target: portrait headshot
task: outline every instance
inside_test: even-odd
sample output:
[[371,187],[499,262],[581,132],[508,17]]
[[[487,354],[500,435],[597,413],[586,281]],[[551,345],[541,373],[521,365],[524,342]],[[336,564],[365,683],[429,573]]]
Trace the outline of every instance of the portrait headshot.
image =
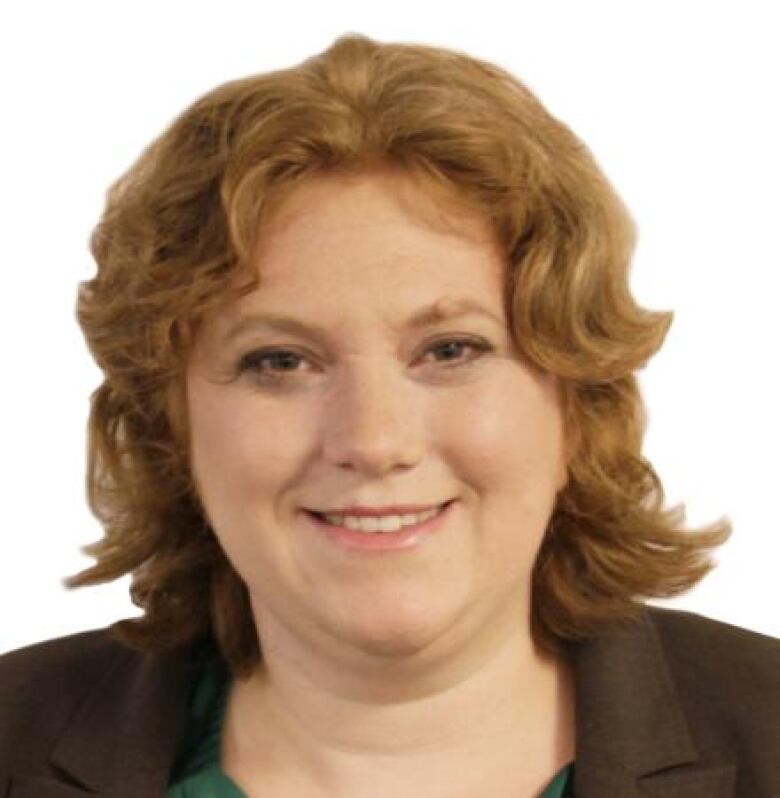
[[[780,798],[780,592],[773,574],[780,526],[772,513],[777,391],[764,372],[775,338],[771,276],[774,204],[739,191],[749,148],[770,150],[771,132],[750,121],[746,108],[771,102],[703,68],[664,73],[664,49],[679,56],[683,36],[642,46],[647,72],[631,72],[631,30],[667,31],[674,14],[647,19],[596,2],[592,18],[559,2],[537,16],[518,7],[509,32],[491,11],[469,31],[470,10],[437,29],[434,14],[400,26],[398,10],[372,21],[344,5],[320,27],[303,22],[307,9],[282,10],[277,23],[249,2],[183,18],[142,5],[134,22],[102,9],[67,48],[63,80],[51,51],[45,74],[18,91],[18,143],[3,148],[16,160],[21,248],[8,271],[28,274],[27,292],[11,287],[6,342],[15,386],[8,401],[10,516],[2,551],[5,618],[0,650],[0,796],[11,798],[479,798]],[[714,59],[723,37],[748,30],[718,12],[706,23],[684,16],[680,31],[702,33],[689,56]],[[67,212],[68,180],[91,191],[89,222],[58,237],[56,217]],[[645,101],[669,115],[639,140],[614,131]],[[733,151],[685,127],[699,114],[729,116]],[[142,74],[115,35],[132,30],[134,58],[167,41],[171,53]],[[653,96],[653,86],[689,80],[690,106]],[[756,29],[750,64],[758,72],[765,35]],[[23,121],[40,103],[47,108],[45,126]],[[660,227],[674,228],[679,246],[662,245]],[[73,339],[73,361],[59,359],[56,346]],[[80,119],[80,102],[89,103],[97,130]],[[94,63],[75,69],[81,40]],[[664,149],[677,152],[687,172],[664,161]]]

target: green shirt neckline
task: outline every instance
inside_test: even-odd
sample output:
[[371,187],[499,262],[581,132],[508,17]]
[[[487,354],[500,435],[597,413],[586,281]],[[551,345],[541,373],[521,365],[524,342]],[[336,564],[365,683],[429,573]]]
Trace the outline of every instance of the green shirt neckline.
[[[248,798],[245,794],[221,768],[220,758],[222,726],[232,679],[229,668],[214,645],[206,645],[202,672],[193,687],[188,703],[184,731],[179,743],[165,798]],[[569,763],[556,774],[538,798],[574,798],[573,787],[573,763]]]

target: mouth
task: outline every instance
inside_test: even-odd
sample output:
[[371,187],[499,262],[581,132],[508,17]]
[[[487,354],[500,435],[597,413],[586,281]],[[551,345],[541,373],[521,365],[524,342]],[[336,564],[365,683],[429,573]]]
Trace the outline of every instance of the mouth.
[[422,513],[399,516],[388,515],[379,517],[335,516],[310,510],[305,511],[317,530],[324,533],[327,539],[343,549],[368,552],[386,552],[413,548],[431,537],[433,533],[442,528],[452,513],[457,500],[453,499]]
[[348,510],[323,512],[308,509],[304,511],[314,519],[322,523],[368,533],[394,533],[409,527],[421,524],[438,515],[454,503],[455,498],[438,505],[433,505],[425,509],[413,511],[403,509],[396,512],[383,512],[367,510],[362,510],[353,513]]

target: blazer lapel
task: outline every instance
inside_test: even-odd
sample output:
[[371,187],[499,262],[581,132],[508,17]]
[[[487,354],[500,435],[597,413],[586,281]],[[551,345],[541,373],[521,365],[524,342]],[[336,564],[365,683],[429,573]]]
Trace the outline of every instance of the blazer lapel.
[[79,787],[75,787],[63,782],[45,777],[15,777],[10,780],[10,785],[7,792],[1,792],[0,794],[9,798],[86,798],[95,794]]
[[734,762],[702,763],[684,716],[653,620],[645,608],[638,623],[625,625],[596,639],[571,647],[576,687],[577,751],[574,776],[575,798],[733,798],[735,792],[736,766]]
[[[735,798],[736,766],[733,761],[706,759],[696,747],[686,722],[653,620],[645,609],[637,623],[622,626],[593,640],[569,646],[575,674],[577,751],[574,769],[575,798]],[[129,798],[164,794],[186,709],[186,702],[199,665],[196,647],[153,656],[122,649],[63,732],[50,757],[52,772],[63,777],[5,778],[0,773],[0,794],[12,798]]]
[[11,779],[9,798],[84,798],[89,795],[105,798],[134,798],[164,794],[175,747],[185,715],[189,689],[196,674],[196,661],[184,650],[151,656],[124,649],[119,655],[64,731],[50,757],[53,773],[62,773],[62,780],[43,778]]

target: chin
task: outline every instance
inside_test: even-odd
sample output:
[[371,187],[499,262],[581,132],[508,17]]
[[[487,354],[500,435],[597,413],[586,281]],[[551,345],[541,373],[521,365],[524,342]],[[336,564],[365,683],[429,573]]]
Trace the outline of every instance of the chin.
[[413,660],[425,652],[431,650],[434,645],[453,625],[455,618],[453,612],[433,612],[431,607],[422,612],[400,612],[397,606],[391,616],[379,617],[376,613],[357,619],[353,616],[342,627],[342,639],[353,648],[373,657],[396,660]]

